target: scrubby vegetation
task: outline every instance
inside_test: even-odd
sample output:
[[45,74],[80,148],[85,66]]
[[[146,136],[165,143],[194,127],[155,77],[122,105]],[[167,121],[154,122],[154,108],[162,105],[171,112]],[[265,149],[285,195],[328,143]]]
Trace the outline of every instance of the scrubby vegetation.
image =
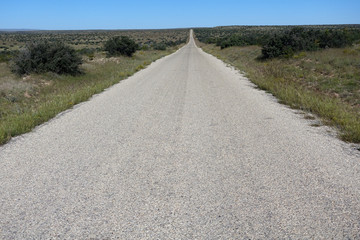
[[139,46],[135,41],[130,38],[126,36],[122,36],[120,37],[114,37],[110,39],[106,42],[104,46],[104,50],[107,51],[109,56],[113,56],[122,55],[130,57],[134,54],[139,47]]
[[14,56],[18,54],[18,51],[9,51],[5,50],[7,51],[1,51],[0,54],[0,62],[9,62]]
[[168,47],[170,47],[186,43],[189,29],[171,29],[169,30],[165,29],[163,30],[92,30],[70,31],[38,31],[16,32],[0,32],[0,52],[7,51],[19,50],[31,42],[47,41],[51,43],[60,41],[78,50],[84,49],[85,48],[97,51],[102,51],[103,46],[108,39],[118,36],[127,36],[137,42],[141,47],[145,45],[148,50],[152,50],[156,44],[163,43]]
[[75,49],[77,53],[90,59],[94,59],[95,54],[104,50],[104,45],[110,38],[117,37],[126,36],[134,40],[139,45],[139,49],[147,51],[156,50],[163,50],[177,46],[186,43],[189,30],[187,29],[171,29],[169,30],[112,30],[108,31],[104,30],[92,30],[70,31],[38,31],[0,32],[0,62],[8,62],[16,57],[19,51],[25,48],[28,44],[33,42],[36,43],[47,41],[49,43],[61,42]]
[[326,30],[320,30],[306,29],[302,27],[296,27],[289,31],[287,31],[282,34],[273,36],[263,45],[262,52],[262,57],[265,59],[279,57],[292,57],[296,52],[305,51],[313,51],[326,48],[339,48],[349,46],[355,42],[355,41],[360,39],[360,29],[353,29],[349,30],[345,28],[346,29]]
[[360,40],[360,25],[331,25],[327,26],[253,26],[242,26],[224,27],[201,29],[194,29],[197,39],[202,42],[215,44],[222,49],[234,46],[244,46],[255,45],[262,46],[262,58],[266,59],[278,57],[290,57],[300,51],[312,51],[327,48],[336,48],[348,46]]
[[166,46],[167,47],[165,43],[156,43],[158,44],[154,44],[153,47],[155,50],[166,50]]
[[[153,44],[174,42],[185,43],[188,35],[189,31],[184,29],[169,30],[121,31],[49,31],[27,32],[0,32],[0,145],[5,143],[13,137],[29,131],[36,126],[50,119],[60,112],[65,110],[80,102],[85,101],[94,94],[97,93],[144,68],[153,61],[177,50],[179,46],[166,45],[166,51],[153,49]],[[25,48],[29,43],[36,42],[33,47],[37,46],[39,51],[36,55],[46,56],[50,55],[52,47],[47,48],[43,46],[39,47],[39,43],[47,42],[51,47],[60,41],[64,43],[65,48],[59,48],[66,51],[68,46],[76,50],[70,50],[70,55],[64,57],[65,60],[73,54],[82,57],[82,63],[78,68],[84,73],[73,75],[65,74],[54,74],[50,72],[41,70],[49,63],[37,58],[36,62],[40,64],[35,71],[28,71],[28,67],[34,63],[28,60],[29,65],[24,66],[25,71],[19,73],[32,72],[22,77],[12,72],[10,68],[11,62],[16,62],[19,51],[23,54],[27,52]],[[135,52],[132,58],[121,56],[106,58],[106,54],[103,50],[104,43],[109,39],[115,36],[126,36],[126,34],[140,44],[142,49]],[[24,56],[20,55],[18,59],[28,59],[26,53]],[[55,68],[55,72],[62,73],[62,71]],[[61,62],[54,65],[62,65]],[[57,55],[61,55],[61,50]]]
[[74,75],[80,73],[79,65],[83,62],[81,58],[74,49],[60,42],[50,43],[46,41],[38,43],[30,43],[25,49],[20,51],[17,55],[14,60],[13,71],[20,75],[34,73],[38,73],[53,72],[59,74],[69,74]]
[[266,42],[269,37],[275,32],[280,32],[285,31],[283,27],[272,26],[267,27],[255,26],[231,26],[227,27],[205,28],[198,28],[193,30],[198,40],[204,43],[215,44],[223,49],[229,47],[234,46],[257,45],[261,45]]

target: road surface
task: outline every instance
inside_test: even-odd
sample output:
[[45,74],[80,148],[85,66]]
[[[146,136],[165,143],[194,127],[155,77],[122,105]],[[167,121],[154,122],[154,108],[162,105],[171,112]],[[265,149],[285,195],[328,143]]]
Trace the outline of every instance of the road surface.
[[30,133],[14,139],[0,149],[0,239],[286,239],[360,239],[360,157],[351,147],[333,137],[322,128],[310,127],[311,123],[293,110],[279,104],[268,94],[254,88],[249,81],[220,61],[196,48],[192,37],[188,44],[174,54],[157,61],[146,69],[123,81],[102,93],[64,113]]

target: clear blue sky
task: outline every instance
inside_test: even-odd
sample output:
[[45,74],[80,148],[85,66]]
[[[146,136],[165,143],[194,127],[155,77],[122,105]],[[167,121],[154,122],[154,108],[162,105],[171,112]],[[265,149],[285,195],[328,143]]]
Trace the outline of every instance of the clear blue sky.
[[301,0],[297,1],[287,0],[210,0],[206,1],[202,0],[163,1],[159,0],[146,1],[136,0],[10,0],[1,0],[0,29],[12,29],[16,28],[35,29],[139,29],[159,28],[204,27],[232,25],[291,25],[314,24],[360,24],[360,0]]

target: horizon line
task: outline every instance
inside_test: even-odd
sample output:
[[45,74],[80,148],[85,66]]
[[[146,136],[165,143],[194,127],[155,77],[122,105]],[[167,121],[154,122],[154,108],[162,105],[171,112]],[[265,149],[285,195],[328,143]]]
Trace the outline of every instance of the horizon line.
[[330,23],[328,24],[237,24],[227,25],[209,26],[187,27],[181,27],[159,28],[95,28],[73,29],[53,29],[19,28],[0,28],[0,31],[14,32],[27,31],[126,31],[147,30],[168,30],[185,29],[208,28],[228,27],[245,26],[259,27],[268,26],[324,26],[347,25],[360,25],[360,23],[340,23],[332,24],[334,23]]

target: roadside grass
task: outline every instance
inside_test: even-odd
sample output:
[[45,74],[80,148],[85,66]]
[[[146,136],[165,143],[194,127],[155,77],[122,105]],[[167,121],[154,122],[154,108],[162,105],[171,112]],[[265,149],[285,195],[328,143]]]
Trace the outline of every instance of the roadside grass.
[[196,42],[201,47],[207,52],[232,65],[245,72],[247,77],[261,89],[268,91],[278,98],[280,102],[288,105],[293,108],[299,109],[313,113],[320,117],[323,123],[328,125],[335,126],[339,131],[339,136],[342,140],[355,143],[360,143],[360,45],[347,48],[337,49],[329,49],[313,52],[302,52],[296,55],[292,58],[275,59],[264,61],[260,60],[261,48],[257,46],[237,47],[232,47],[222,50],[214,45]]
[[139,51],[131,58],[126,57],[106,58],[104,53],[97,53],[93,59],[85,59],[82,68],[84,74],[76,76],[64,75],[59,75],[50,73],[42,74],[34,74],[23,77],[18,77],[11,72],[8,63],[0,63],[0,145],[5,143],[13,137],[30,131],[36,126],[47,121],[63,111],[70,108],[76,104],[87,100],[93,95],[101,92],[107,88],[130,76],[156,60],[177,50],[175,47],[164,51],[149,50],[147,51]]

